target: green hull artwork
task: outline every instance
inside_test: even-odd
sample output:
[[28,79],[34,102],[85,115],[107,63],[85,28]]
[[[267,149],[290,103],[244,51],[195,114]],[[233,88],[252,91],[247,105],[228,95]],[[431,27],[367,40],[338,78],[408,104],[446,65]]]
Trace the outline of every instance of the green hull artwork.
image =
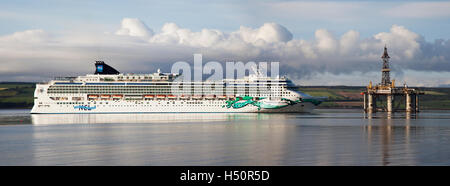
[[277,109],[282,108],[288,106],[288,104],[284,105],[276,105],[261,103],[260,106],[261,108],[270,109]]
[[[238,97],[234,100],[230,100],[226,101],[227,105],[224,105],[228,108],[232,108],[236,109],[244,107],[250,104],[258,107],[258,110],[260,110],[260,103],[257,101],[253,100],[253,97],[248,96],[244,96],[242,97]],[[263,98],[258,98],[258,100],[265,99]],[[239,101],[243,101],[244,102],[239,102]]]
[[296,104],[302,102],[310,102],[314,104],[315,105],[317,105],[321,103],[321,101],[313,99],[306,99],[298,100],[294,101],[286,98],[281,98],[282,101],[286,101],[287,104],[283,105],[279,105],[269,104],[260,101],[266,98],[262,97],[256,98],[249,96],[241,96],[243,97],[238,97],[234,100],[229,100],[225,102],[227,103],[224,107],[237,109],[242,108],[248,105],[253,105],[257,107],[259,111],[261,108],[268,109],[277,109]]

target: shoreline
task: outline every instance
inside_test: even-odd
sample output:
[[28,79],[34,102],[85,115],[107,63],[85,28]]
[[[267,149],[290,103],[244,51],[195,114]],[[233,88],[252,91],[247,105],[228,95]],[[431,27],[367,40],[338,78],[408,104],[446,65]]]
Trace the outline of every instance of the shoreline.
[[[298,86],[300,91],[315,97],[326,97],[322,104],[317,107],[317,109],[362,109],[363,105],[363,98],[360,93],[366,88],[362,86],[341,86]],[[0,109],[31,109],[34,103],[34,99],[35,83],[25,82],[0,82]],[[450,88],[446,87],[416,87],[427,94],[420,96],[420,104],[421,102],[420,110],[450,110]],[[404,103],[397,108],[404,109]]]

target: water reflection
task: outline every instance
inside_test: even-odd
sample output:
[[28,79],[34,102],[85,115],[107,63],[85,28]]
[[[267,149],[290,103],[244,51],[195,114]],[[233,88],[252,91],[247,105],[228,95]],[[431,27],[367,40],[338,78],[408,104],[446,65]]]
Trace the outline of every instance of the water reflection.
[[374,112],[376,113],[370,112],[363,112],[363,118],[368,119],[377,119],[375,118],[384,119],[418,119],[419,114],[418,113],[402,112]]
[[[410,143],[411,138],[410,134],[412,130],[416,131],[421,129],[424,127],[411,126],[411,120],[417,118],[417,114],[407,113],[388,113],[384,112],[380,113],[365,113],[365,117],[368,121],[365,127],[365,130],[367,133],[368,144],[380,144],[381,164],[383,165],[387,165],[391,164],[391,159],[392,149],[393,147],[395,152],[399,144],[404,146],[402,149],[405,151],[401,152],[407,155],[411,152]],[[404,160],[413,160],[408,157],[404,157]]]
[[31,120],[29,116],[29,110],[25,109],[10,110],[6,110],[0,109],[0,125],[15,125],[30,124],[31,122]]
[[[33,140],[43,144],[33,149],[34,158],[33,162],[42,165],[62,164],[67,165],[203,165],[279,165],[292,140],[292,136],[296,133],[294,125],[287,124],[285,118],[291,116],[280,114],[229,114],[225,113],[197,114],[147,114],[125,115],[120,114],[60,115],[32,115],[33,125],[50,125],[49,127],[34,127]],[[75,125],[52,125],[50,124],[66,124],[72,123]],[[94,123],[99,125],[77,125],[80,124],[92,124]],[[193,122],[187,126],[186,122]]]
[[66,124],[80,124],[113,123],[167,123],[190,122],[206,122],[223,121],[246,120],[252,120],[283,119],[288,115],[278,114],[250,113],[176,113],[158,114],[154,114],[37,114],[31,115],[32,124],[37,125]]
[[32,125],[2,125],[0,131],[0,165],[427,165],[431,164],[450,165],[450,111],[422,112],[418,114],[394,113],[363,113],[359,110],[322,110],[316,114],[217,113],[127,114],[86,114],[30,115],[26,112],[0,112],[0,123],[11,123],[13,117],[28,117]]

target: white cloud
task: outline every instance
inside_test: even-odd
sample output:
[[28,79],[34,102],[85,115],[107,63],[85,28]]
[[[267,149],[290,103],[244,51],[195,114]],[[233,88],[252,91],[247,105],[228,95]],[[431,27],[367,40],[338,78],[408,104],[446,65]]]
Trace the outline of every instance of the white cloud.
[[177,44],[190,46],[197,47],[209,47],[224,39],[224,35],[221,31],[212,29],[204,29],[200,32],[193,32],[188,29],[184,29],[180,28],[174,23],[167,23],[162,26],[161,33],[157,34],[149,40],[150,43],[171,44]]
[[139,37],[150,37],[153,35],[153,31],[146,26],[143,22],[137,19],[133,18],[124,18],[121,23],[121,27],[120,28],[116,33],[118,35],[136,36]]
[[286,42],[292,39],[292,34],[284,27],[275,23],[266,23],[259,28],[255,29],[241,26],[239,30],[228,34],[226,34],[219,30],[213,29],[203,29],[199,32],[193,32],[188,29],[179,28],[175,23],[166,23],[162,28],[160,32],[150,39],[150,43],[177,44],[186,45],[196,47],[214,47],[214,45],[220,45],[224,43],[230,44],[230,42],[242,42],[247,44],[260,45],[264,45],[265,43]]
[[336,36],[331,32],[325,29],[317,29],[313,40],[294,39],[290,31],[281,25],[274,23],[266,23],[257,28],[253,28],[242,26],[235,31],[227,33],[216,29],[204,29],[197,31],[179,27],[174,23],[167,23],[163,25],[160,32],[155,33],[142,22],[137,19],[126,18],[122,21],[120,29],[113,34],[104,33],[76,34],[71,32],[59,35],[49,34],[42,30],[30,30],[11,34],[0,37],[0,80],[21,80],[25,77],[45,77],[84,74],[92,71],[92,62],[99,58],[105,60],[124,72],[148,72],[158,68],[165,70],[170,70],[170,65],[177,61],[192,61],[192,53],[202,53],[205,61],[217,61],[221,62],[232,61],[280,61],[281,74],[288,74],[295,79],[316,82],[325,82],[333,84],[342,84],[346,81],[359,85],[362,79],[349,81],[351,73],[356,77],[369,73],[378,73],[381,66],[380,56],[383,51],[384,44],[387,44],[391,58],[394,74],[401,75],[402,69],[416,71],[433,71],[437,73],[450,73],[450,40],[441,40],[433,43],[427,42],[418,34],[399,25],[393,25],[388,32],[381,32],[367,38],[361,38],[359,32],[351,30],[340,36]]
[[7,42],[14,42],[31,43],[35,43],[44,42],[49,40],[49,34],[44,31],[45,30],[40,29],[37,29],[33,30],[29,30],[18,32],[16,32],[11,35],[4,36],[0,37],[0,41]]
[[317,42],[316,46],[318,50],[324,54],[330,54],[336,51],[337,49],[337,42],[331,32],[328,31],[324,29],[320,29],[315,32],[315,37]]
[[393,48],[397,49],[401,49],[401,54],[406,57],[410,59],[412,59],[414,56],[419,50],[420,45],[418,44],[419,35],[403,27],[404,26],[393,25],[391,28],[389,33],[383,32],[375,35],[374,38],[382,42],[380,43],[382,44],[386,44]]
[[242,26],[240,27],[239,31],[233,33],[231,33],[236,35],[241,38],[244,42],[256,44],[262,41],[265,42],[269,43],[278,42],[286,42],[291,40],[292,38],[292,33],[290,32],[284,27],[278,24],[274,23],[265,23],[264,25],[259,28],[255,29],[250,28]]
[[360,42],[359,38],[360,36],[359,32],[352,30],[349,31],[341,36],[339,44],[340,44],[340,51],[342,55],[348,54],[352,54],[354,55],[357,51],[359,42]]

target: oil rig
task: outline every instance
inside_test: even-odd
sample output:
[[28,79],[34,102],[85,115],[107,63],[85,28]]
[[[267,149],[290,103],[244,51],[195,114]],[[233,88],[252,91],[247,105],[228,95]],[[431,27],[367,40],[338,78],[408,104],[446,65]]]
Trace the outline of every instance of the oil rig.
[[[413,112],[419,112],[419,95],[425,94],[417,89],[412,88],[408,88],[406,84],[403,85],[403,87],[395,87],[395,80],[390,81],[390,77],[389,56],[385,45],[383,54],[381,57],[383,62],[381,83],[373,86],[371,81],[365,91],[361,93],[364,98],[364,107],[365,112],[375,112],[379,111],[392,112],[400,111]],[[405,109],[399,109],[401,104],[404,99],[405,103]]]

